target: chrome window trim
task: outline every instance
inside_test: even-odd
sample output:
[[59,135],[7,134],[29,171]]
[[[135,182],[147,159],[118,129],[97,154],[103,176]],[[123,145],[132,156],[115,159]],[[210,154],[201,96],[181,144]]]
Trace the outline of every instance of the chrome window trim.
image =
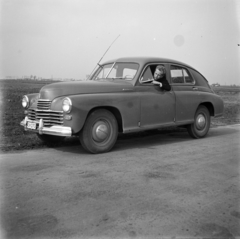
[[114,62],[111,68],[105,78],[106,80],[108,77],[108,76],[112,70],[116,63],[117,62]]

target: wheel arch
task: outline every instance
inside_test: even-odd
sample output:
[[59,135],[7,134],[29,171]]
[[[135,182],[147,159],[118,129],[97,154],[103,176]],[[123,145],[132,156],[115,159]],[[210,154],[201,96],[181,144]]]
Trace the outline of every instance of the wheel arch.
[[115,117],[117,121],[118,125],[118,130],[119,132],[123,132],[122,117],[121,113],[120,113],[119,109],[116,108],[111,106],[98,106],[100,107],[95,107],[90,110],[87,115],[86,120],[90,114],[94,111],[100,109],[105,109],[111,112]]
[[209,110],[210,116],[214,116],[215,112],[214,114],[214,107],[212,103],[210,102],[204,102],[200,104],[199,107],[202,106],[204,106]]

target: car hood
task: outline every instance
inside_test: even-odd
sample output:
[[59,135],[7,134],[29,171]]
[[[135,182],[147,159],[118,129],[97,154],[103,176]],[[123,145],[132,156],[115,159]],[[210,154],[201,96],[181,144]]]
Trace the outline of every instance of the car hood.
[[74,95],[79,94],[105,93],[110,93],[121,92],[125,90],[133,90],[133,86],[130,82],[124,81],[118,81],[114,80],[114,81],[89,81],[67,82],[63,82],[50,84],[45,86],[41,88],[40,93],[40,99],[47,99],[52,100],[57,97]]

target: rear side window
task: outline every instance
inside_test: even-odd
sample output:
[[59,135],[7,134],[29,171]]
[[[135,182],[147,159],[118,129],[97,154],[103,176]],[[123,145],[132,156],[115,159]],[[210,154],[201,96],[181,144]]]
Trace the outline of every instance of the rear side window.
[[192,72],[193,76],[195,79],[198,86],[202,86],[210,88],[208,82],[201,74],[196,71],[192,69],[191,70],[191,74]]
[[177,66],[171,66],[170,71],[172,82],[172,83],[181,84],[194,84],[194,80],[188,70],[184,68]]

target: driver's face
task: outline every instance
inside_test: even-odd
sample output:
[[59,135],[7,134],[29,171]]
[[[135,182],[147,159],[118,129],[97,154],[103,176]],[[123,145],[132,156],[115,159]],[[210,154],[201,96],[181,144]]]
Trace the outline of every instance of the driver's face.
[[161,78],[163,76],[163,72],[157,69],[156,69],[154,73],[154,78],[157,79]]

